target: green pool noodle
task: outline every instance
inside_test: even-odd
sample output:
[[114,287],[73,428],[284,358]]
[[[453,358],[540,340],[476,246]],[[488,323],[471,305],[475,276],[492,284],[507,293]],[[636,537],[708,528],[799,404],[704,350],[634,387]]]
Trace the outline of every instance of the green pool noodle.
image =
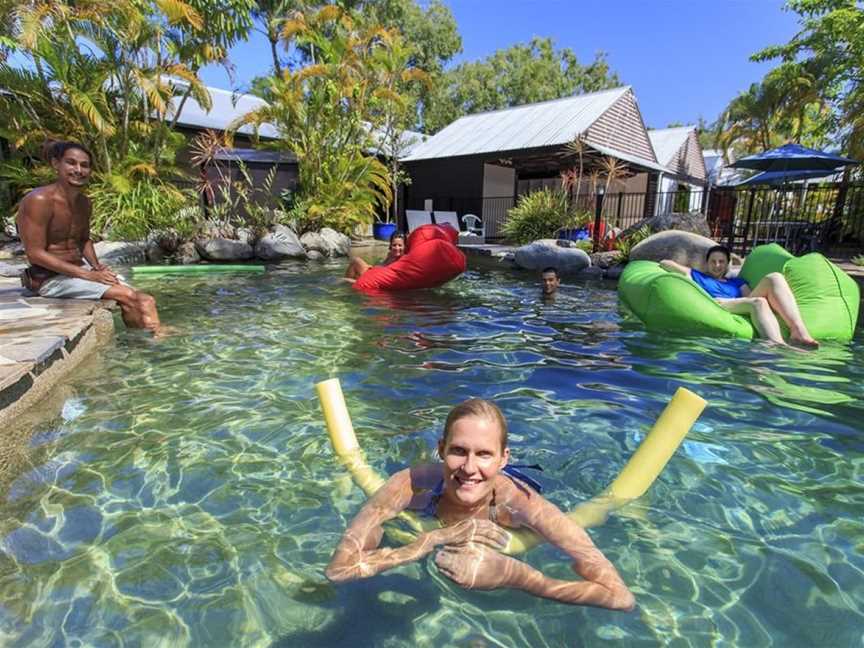
[[[613,482],[603,493],[578,506],[566,515],[585,528],[601,525],[610,512],[643,495],[654,482],[706,406],[706,401],[688,390],[679,388],[641,444]],[[354,432],[339,380],[334,378],[320,382],[316,386],[330,440],[335,453],[346,467],[357,485],[370,497],[387,481],[366,462]],[[410,531],[388,528],[388,534],[395,540],[406,543],[414,539],[417,534],[439,528],[440,524],[436,519],[426,518],[409,511],[402,511],[398,518],[408,525]],[[545,541],[531,530],[510,530],[510,541],[502,553],[513,554],[521,553]]]
[[[634,261],[629,263],[620,277],[618,289],[619,297],[626,307],[640,319],[648,330],[686,335],[739,337],[750,340],[757,335],[749,317],[729,313],[690,279],[677,273],[667,272],[653,261]],[[784,275],[795,297],[808,330],[815,339],[848,342],[854,335],[860,303],[860,290],[856,282],[836,265],[819,253],[812,253],[799,257],[794,256],[777,244],[757,246],[747,257],[739,275],[753,288],[769,273],[779,272]]]
[[135,274],[146,274],[150,275],[167,274],[186,274],[219,273],[237,272],[246,273],[264,273],[266,270],[265,266],[253,264],[191,264],[189,265],[167,265],[145,266],[133,266],[131,271]]

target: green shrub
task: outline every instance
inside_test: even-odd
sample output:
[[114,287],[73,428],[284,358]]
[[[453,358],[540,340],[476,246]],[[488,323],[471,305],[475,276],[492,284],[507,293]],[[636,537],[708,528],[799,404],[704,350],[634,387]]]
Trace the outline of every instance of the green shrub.
[[541,238],[555,238],[566,219],[568,210],[567,199],[565,192],[559,189],[553,190],[548,188],[521,196],[516,206],[509,210],[507,219],[503,228],[503,232],[506,238],[517,244],[524,244]]
[[864,266],[864,255],[859,255],[857,256],[852,258],[851,261],[854,264],[860,266]]
[[643,226],[623,238],[619,238],[615,244],[615,248],[622,253],[621,262],[627,262],[631,251],[636,245],[651,235],[651,229],[647,226]]
[[197,207],[197,196],[192,189],[183,190],[152,176],[144,176],[133,180],[121,179],[114,176],[94,183],[87,191],[92,203],[91,230],[95,236],[117,240],[143,240],[153,231],[173,230],[182,238],[190,237],[197,227],[201,212]]

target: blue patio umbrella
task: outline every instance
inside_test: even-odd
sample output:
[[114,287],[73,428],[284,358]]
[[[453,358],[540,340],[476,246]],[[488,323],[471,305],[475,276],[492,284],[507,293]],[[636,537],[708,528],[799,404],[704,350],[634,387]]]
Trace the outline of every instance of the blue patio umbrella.
[[810,180],[827,177],[840,173],[843,169],[835,169],[812,170],[782,171],[766,171],[758,173],[734,184],[734,186],[771,185],[776,185],[803,180]]
[[762,171],[779,172],[821,170],[833,170],[839,167],[856,165],[860,162],[851,159],[802,146],[798,144],[789,143],[780,147],[742,158],[729,166],[736,168],[749,169]]

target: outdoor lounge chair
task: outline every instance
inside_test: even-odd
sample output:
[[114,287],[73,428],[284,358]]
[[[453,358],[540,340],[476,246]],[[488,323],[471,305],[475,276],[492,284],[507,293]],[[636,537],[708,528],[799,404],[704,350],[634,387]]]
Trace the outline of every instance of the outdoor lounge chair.
[[458,217],[457,212],[453,211],[436,211],[434,213],[435,224],[442,225],[446,224],[452,226],[458,233],[461,229]]
[[406,210],[406,218],[408,226],[408,232],[410,233],[415,229],[423,225],[432,223],[432,212],[421,210]]

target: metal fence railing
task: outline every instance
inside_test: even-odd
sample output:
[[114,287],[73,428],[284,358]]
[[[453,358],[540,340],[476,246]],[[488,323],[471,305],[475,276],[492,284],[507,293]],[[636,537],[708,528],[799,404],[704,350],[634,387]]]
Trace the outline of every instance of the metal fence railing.
[[708,222],[714,239],[721,240],[735,252],[744,255],[757,245],[773,242],[779,243],[795,254],[818,250],[828,254],[845,254],[860,250],[864,244],[864,183],[832,183],[808,185],[803,184],[780,187],[715,188],[711,194],[708,212]]
[[[598,204],[606,226],[625,230],[653,214],[705,212],[712,238],[725,244],[738,254],[745,254],[756,245],[775,241],[797,254],[818,250],[827,254],[848,255],[861,252],[864,247],[864,182],[851,183],[796,184],[780,187],[761,186],[745,187],[715,187],[704,190],[682,190],[666,192],[641,192],[580,195],[577,201],[579,208],[596,215]],[[503,239],[503,226],[518,198],[510,197],[463,198],[433,195],[433,207],[438,210],[456,211],[460,216],[469,213],[482,217],[486,230],[486,238],[493,241]],[[423,204],[408,204],[408,209],[423,209]]]

